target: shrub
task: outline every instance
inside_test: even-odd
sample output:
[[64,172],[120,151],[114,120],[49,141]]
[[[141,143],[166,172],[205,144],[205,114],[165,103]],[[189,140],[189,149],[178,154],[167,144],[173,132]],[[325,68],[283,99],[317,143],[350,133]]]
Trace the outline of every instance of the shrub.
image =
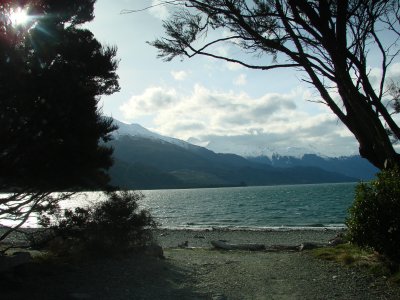
[[400,174],[399,169],[395,169],[382,171],[378,174],[376,179],[370,183],[361,183],[357,186],[355,200],[349,211],[349,215],[346,221],[348,228],[348,235],[351,242],[363,247],[369,247],[396,262],[400,262]]
[[123,253],[131,250],[140,248],[152,243],[152,234],[151,229],[156,228],[156,223],[150,214],[147,210],[139,210],[138,202],[144,198],[143,194],[136,192],[123,191],[107,193],[107,200],[86,208],[79,207],[72,210],[66,210],[56,218],[56,221],[49,226],[54,230],[56,238],[53,245],[56,244],[56,252],[62,253],[81,252],[89,253],[92,255],[106,255]]

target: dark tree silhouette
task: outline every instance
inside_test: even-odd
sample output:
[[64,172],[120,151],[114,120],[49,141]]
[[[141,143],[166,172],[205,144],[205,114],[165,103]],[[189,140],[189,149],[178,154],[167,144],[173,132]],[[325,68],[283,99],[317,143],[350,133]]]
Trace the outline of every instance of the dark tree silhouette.
[[[240,64],[251,69],[266,70],[281,68],[292,68],[303,71],[308,76],[305,80],[314,86],[321,96],[321,102],[327,105],[349,129],[359,141],[359,154],[380,169],[400,164],[400,157],[393,147],[393,141],[400,139],[400,129],[393,116],[398,108],[398,100],[389,97],[387,81],[387,71],[391,63],[395,62],[400,50],[398,42],[400,37],[400,5],[398,0],[375,1],[361,0],[311,0],[305,1],[285,0],[177,0],[161,2],[162,5],[175,5],[172,17],[164,22],[165,36],[150,43],[159,50],[159,57],[169,61],[177,56],[190,57],[202,55]],[[215,50],[223,42],[240,48],[242,53],[260,57],[260,64],[253,65],[247,58],[220,55]],[[370,59],[372,55],[379,59],[382,73],[376,86],[370,74]],[[226,34],[211,33],[222,29]],[[265,56],[271,57],[269,63]]]
[[[0,215],[23,221],[33,212],[54,207],[59,199],[66,198],[69,194],[58,196],[50,196],[51,192],[103,187],[109,181],[105,171],[112,165],[112,150],[103,144],[110,139],[110,133],[115,129],[110,118],[103,117],[98,106],[99,96],[106,94],[111,94],[119,90],[117,69],[116,47],[103,47],[95,38],[91,32],[78,26],[92,20],[95,0],[27,0],[13,1],[0,1],[0,176],[0,190],[12,192],[9,196],[0,200]],[[18,8],[25,9],[29,16],[25,23],[17,24],[12,23],[13,10],[17,12]]]

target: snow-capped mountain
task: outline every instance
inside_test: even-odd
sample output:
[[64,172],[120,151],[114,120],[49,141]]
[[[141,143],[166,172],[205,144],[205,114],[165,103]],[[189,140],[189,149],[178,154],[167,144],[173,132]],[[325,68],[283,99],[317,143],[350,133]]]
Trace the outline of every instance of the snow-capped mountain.
[[312,147],[288,147],[276,148],[268,147],[261,143],[246,143],[242,140],[229,137],[218,137],[209,141],[190,139],[191,143],[158,134],[147,129],[138,124],[127,124],[114,119],[114,124],[120,128],[113,133],[114,139],[110,144],[114,149],[115,166],[111,170],[111,176],[116,184],[132,187],[130,183],[135,177],[135,182],[141,182],[144,173],[152,174],[141,188],[146,187],[150,188],[212,186],[236,185],[244,183],[251,185],[280,184],[328,182],[336,182],[360,179],[365,180],[372,179],[377,170],[369,162],[359,156],[335,157],[330,157],[320,154]]
[[272,159],[273,156],[288,156],[298,158],[302,158],[306,154],[314,154],[323,157],[328,156],[321,153],[318,150],[311,146],[307,147],[272,147],[265,144],[257,143],[245,143],[241,141],[238,141],[233,138],[229,137],[220,137],[207,141],[203,141],[199,139],[191,138],[187,141],[195,145],[201,146],[206,148],[217,153],[233,153],[245,157],[258,157],[262,156]]
[[[290,140],[268,141],[269,137],[265,135],[265,139],[257,136],[255,137],[250,135],[248,136],[209,136],[203,139],[191,138],[187,141],[195,145],[201,146],[217,153],[233,153],[245,157],[267,157],[270,159],[275,156],[292,157],[300,159],[305,155],[311,154],[326,158],[330,158],[346,156],[353,156],[358,154],[355,150],[351,150],[353,145],[349,145],[346,152],[338,150],[335,146],[322,148],[317,145],[306,144],[294,145],[290,145]],[[338,148],[343,149],[343,147]]]
[[121,136],[127,135],[137,137],[142,137],[151,139],[164,141],[181,147],[187,149],[195,146],[185,141],[174,138],[161,135],[151,131],[145,128],[138,124],[127,124],[120,121],[114,119],[113,123],[118,126],[117,130],[113,132],[113,136],[117,139]]
[[127,124],[114,119],[114,124],[120,127],[113,134],[115,139],[125,135],[147,138],[167,142],[186,149],[191,149],[203,147],[216,153],[235,154],[244,157],[252,158],[253,157],[266,157],[270,159],[274,157],[291,157],[300,159],[305,155],[315,155],[324,158],[330,158],[348,156],[356,156],[359,155],[355,152],[345,156],[341,153],[336,153],[334,147],[328,153],[323,153],[313,145],[301,146],[270,146],[268,142],[258,139],[253,139],[247,137],[233,136],[228,136],[212,137],[207,140],[200,139],[192,137],[185,141],[175,138],[161,135],[145,128],[138,124]]

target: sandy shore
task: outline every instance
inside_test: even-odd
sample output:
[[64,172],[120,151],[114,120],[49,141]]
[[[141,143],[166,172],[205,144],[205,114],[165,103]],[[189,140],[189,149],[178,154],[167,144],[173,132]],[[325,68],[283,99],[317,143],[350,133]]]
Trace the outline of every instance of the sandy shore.
[[[0,276],[0,299],[172,299],[331,299],[400,299],[400,292],[398,288],[390,285],[384,278],[375,278],[361,270],[347,268],[331,262],[315,259],[308,252],[275,252],[219,251],[210,248],[210,241],[216,239],[225,240],[234,243],[254,243],[292,245],[308,242],[324,243],[334,236],[337,232],[320,230],[316,231],[223,231],[157,230],[154,235],[165,249],[165,260],[142,256],[134,256],[116,259],[103,259],[99,261],[85,261],[74,264],[44,264],[33,263],[14,270],[15,277],[8,274]],[[191,249],[181,249],[176,246],[186,241],[190,247],[204,247]]]

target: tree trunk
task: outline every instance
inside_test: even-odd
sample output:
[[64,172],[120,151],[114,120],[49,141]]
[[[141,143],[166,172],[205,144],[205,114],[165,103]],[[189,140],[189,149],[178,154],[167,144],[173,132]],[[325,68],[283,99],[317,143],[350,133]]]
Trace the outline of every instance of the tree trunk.
[[362,157],[368,160],[379,169],[389,168],[395,166],[400,166],[400,155],[395,151],[388,135],[377,114],[372,110],[372,106],[366,102],[366,97],[357,92],[350,96],[346,95],[345,98],[342,94],[342,99],[344,100],[347,112],[346,121],[346,125],[355,136],[359,143],[359,152]]
[[339,49],[334,49],[331,55],[334,61],[338,91],[340,95],[346,110],[346,115],[343,121],[348,128],[355,136],[359,143],[359,152],[362,157],[368,160],[379,169],[384,169],[396,166],[400,166],[400,155],[396,153],[386,130],[379,116],[379,113],[374,111],[374,107],[371,102],[368,96],[361,93],[355,85],[346,67],[346,60],[340,54]]

